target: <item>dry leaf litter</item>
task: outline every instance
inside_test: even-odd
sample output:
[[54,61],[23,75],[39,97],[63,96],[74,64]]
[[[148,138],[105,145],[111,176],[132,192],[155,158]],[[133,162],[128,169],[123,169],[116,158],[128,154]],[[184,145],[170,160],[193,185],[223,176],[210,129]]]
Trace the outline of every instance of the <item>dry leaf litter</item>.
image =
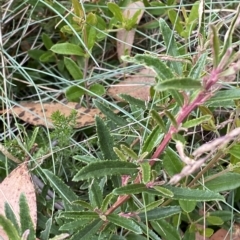
[[71,114],[72,110],[77,110],[76,128],[80,128],[86,126],[93,125],[95,121],[95,115],[103,116],[103,114],[97,109],[89,109],[82,107],[77,103],[71,102],[66,103],[66,104],[58,102],[59,103],[39,103],[27,102],[23,102],[18,106],[16,106],[8,110],[4,110],[0,111],[0,113],[5,113],[9,110],[9,113],[14,115],[24,121],[33,125],[41,125],[45,126],[49,128],[54,128],[51,118],[51,115],[58,110],[67,117]]
[[[15,214],[18,221],[19,223],[19,202],[20,196],[23,192],[27,200],[29,207],[30,211],[30,215],[33,223],[34,229],[36,229],[37,215],[36,197],[35,193],[35,189],[29,172],[27,167],[27,163],[23,163],[11,172],[3,181],[0,185],[0,214],[5,215],[4,206],[6,201],[9,204]],[[0,227],[0,236],[4,237],[4,240],[5,240],[9,239]]]
[[148,101],[150,98],[150,88],[155,82],[155,78],[156,74],[153,70],[149,69],[142,69],[137,73],[128,77],[123,81],[115,85],[112,85],[108,90],[108,94],[112,97],[117,100],[123,100],[117,95],[122,94],[126,94],[132,96],[132,97],[140,99],[144,101]]

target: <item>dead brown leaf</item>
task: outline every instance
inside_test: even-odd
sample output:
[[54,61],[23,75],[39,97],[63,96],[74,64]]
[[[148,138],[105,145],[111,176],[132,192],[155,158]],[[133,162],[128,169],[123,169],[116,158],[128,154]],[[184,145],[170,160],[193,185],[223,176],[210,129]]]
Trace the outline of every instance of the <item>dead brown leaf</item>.
[[[6,202],[8,202],[12,209],[15,214],[18,221],[19,223],[19,199],[22,192],[25,196],[27,200],[29,207],[30,211],[30,215],[33,223],[34,229],[36,229],[37,215],[36,197],[35,193],[35,189],[33,184],[27,167],[27,163],[23,163],[9,174],[0,185],[0,214],[5,215],[4,208],[5,201]],[[0,235],[0,236],[4,237],[4,240],[7,240],[8,238],[1,228]]]
[[[117,32],[117,36],[116,36],[118,40],[117,43],[117,48],[118,58],[120,59],[123,54],[124,56],[127,52],[128,55],[130,55],[135,34],[135,30],[133,29],[129,31],[125,30],[126,29],[122,29]],[[139,23],[141,19],[144,12],[144,5],[142,1],[136,1],[138,2],[130,3],[124,11],[123,14],[127,19],[132,18],[135,13],[140,9],[141,9],[141,12],[138,17],[137,24]]]
[[153,70],[149,69],[142,69],[142,70],[135,74],[130,76],[123,81],[115,85],[112,85],[108,90],[108,94],[117,100],[121,100],[121,98],[117,96],[119,95],[117,94],[127,94],[131,96],[145,101],[149,100],[150,94],[149,89],[150,91],[151,84],[152,86],[155,82],[155,78],[156,74]]
[[232,234],[230,229],[229,231],[225,229],[220,229],[211,236],[210,240],[231,240],[229,239],[234,240],[240,240],[240,228],[239,224],[234,224],[233,230]]
[[[66,116],[69,116],[74,108],[77,112],[77,120],[76,128],[80,128],[86,126],[93,125],[95,120],[94,119],[96,114],[102,116],[101,112],[97,109],[89,109],[79,106],[79,104],[73,102],[65,103],[67,104],[61,103],[45,103],[21,102],[20,106],[16,106],[9,110],[9,113],[13,114],[17,117],[24,121],[33,125],[41,125],[45,126],[49,128],[54,128],[51,118],[52,113],[58,110]],[[8,111],[3,109],[0,113],[5,113]]]
[[212,235],[210,239],[211,240],[224,240],[222,239],[226,240],[230,240],[230,237],[227,230],[223,229],[220,229]]

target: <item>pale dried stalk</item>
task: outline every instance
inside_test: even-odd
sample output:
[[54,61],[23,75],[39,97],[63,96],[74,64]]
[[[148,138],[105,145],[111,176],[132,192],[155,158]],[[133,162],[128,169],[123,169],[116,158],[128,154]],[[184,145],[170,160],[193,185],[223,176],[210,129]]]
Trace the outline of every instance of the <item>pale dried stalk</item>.
[[[204,144],[195,150],[192,155],[196,158],[192,159],[188,157],[184,154],[184,147],[182,143],[178,141],[176,145],[179,155],[181,159],[186,165],[179,174],[176,174],[170,179],[169,184],[175,184],[181,180],[184,177],[188,176],[194,172],[202,166],[204,162],[205,162],[219,149],[224,147],[231,141],[235,140],[240,134],[240,128],[239,128],[234,129],[234,130],[222,137],[220,137],[210,142]],[[205,155],[208,152],[207,156],[198,159],[201,155]]]
[[0,151],[8,158],[14,162],[20,164],[18,163],[22,163],[19,159],[15,157],[9,152],[8,151],[0,142]]

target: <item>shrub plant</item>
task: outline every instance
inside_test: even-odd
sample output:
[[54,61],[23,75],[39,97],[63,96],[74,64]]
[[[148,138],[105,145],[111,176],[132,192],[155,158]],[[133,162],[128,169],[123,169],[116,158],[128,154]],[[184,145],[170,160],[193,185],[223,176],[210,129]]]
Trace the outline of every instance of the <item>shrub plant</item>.
[[[238,222],[240,177],[239,170],[239,100],[240,92],[238,86],[240,64],[239,51],[239,37],[240,7],[234,2],[224,3],[221,7],[231,12],[224,22],[219,20],[221,13],[215,13],[220,5],[212,5],[212,1],[199,1],[183,5],[174,0],[144,2],[144,18],[137,24],[141,9],[132,16],[125,17],[122,10],[128,6],[128,1],[106,3],[102,0],[83,3],[75,0],[71,2],[59,1],[28,1],[5,3],[2,11],[3,23],[1,48],[2,60],[1,104],[9,106],[20,100],[60,101],[65,97],[68,101],[79,102],[86,107],[97,107],[105,115],[104,119],[96,115],[94,126],[74,130],[74,124],[77,120],[75,111],[68,117],[58,111],[51,116],[55,126],[54,130],[42,127],[35,128],[18,123],[16,127],[10,120],[2,117],[3,123],[2,143],[10,153],[22,160],[27,158],[35,184],[43,183],[37,195],[38,219],[36,233],[31,232],[24,238],[35,239],[34,234],[41,239],[196,239],[197,234],[210,238],[218,229],[227,229],[232,237],[236,232],[234,222]],[[149,102],[124,94],[120,94],[122,101],[118,102],[106,95],[106,89],[117,81],[117,76],[133,72],[142,66],[153,70],[156,74],[155,83],[151,86]],[[119,59],[112,57],[115,53],[116,31],[136,29],[135,41],[131,52]],[[26,229],[17,227],[15,214],[7,214],[7,219],[1,215],[0,222],[11,238],[11,230],[20,240],[24,232],[30,228],[25,222],[30,222],[29,216],[21,222]],[[1,179],[14,165],[1,156]],[[28,212],[25,197],[20,198],[20,208]]]

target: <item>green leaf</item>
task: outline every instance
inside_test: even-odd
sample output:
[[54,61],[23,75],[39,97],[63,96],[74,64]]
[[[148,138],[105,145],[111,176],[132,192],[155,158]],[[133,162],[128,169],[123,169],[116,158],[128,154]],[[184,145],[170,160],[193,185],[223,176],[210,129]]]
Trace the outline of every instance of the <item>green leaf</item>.
[[213,49],[212,48],[213,62],[213,67],[216,68],[218,66],[219,62],[219,34],[217,28],[211,24],[210,23],[210,27],[212,31],[211,36],[212,45]]
[[107,30],[107,25],[103,17],[102,17],[98,15],[96,15],[97,20],[96,21],[96,27],[98,30],[102,30],[101,32],[99,31],[97,33],[97,41],[101,41],[105,39],[107,36],[105,32],[104,32],[106,28]]
[[177,78],[166,80],[163,82],[158,82],[154,87],[156,91],[163,91],[172,89],[175,90],[180,90],[197,89],[201,89],[202,86],[200,81],[191,78],[185,77],[187,78]]
[[[230,108],[235,105],[234,101],[224,101],[224,100],[220,102],[215,101],[210,103],[207,102],[206,104],[206,102],[204,103],[210,107],[213,107],[214,109],[217,108]],[[215,128],[214,132],[216,130]]]
[[[94,26],[96,26],[98,20],[102,18],[99,18],[101,17],[97,18],[97,15],[92,12],[90,12],[87,14],[86,21],[87,25]],[[103,30],[104,30],[104,28],[100,29]]]
[[143,109],[146,109],[146,105],[145,101],[138,99],[126,94],[119,94],[120,97],[131,105],[136,106]]
[[100,209],[103,199],[101,188],[100,189],[99,182],[96,180],[98,179],[94,179],[90,186],[89,187],[89,198],[91,202],[91,205],[98,208],[99,209]]
[[120,161],[106,160],[102,160],[104,161],[95,162],[91,163],[88,165],[84,167],[74,176],[73,181],[77,181],[84,180],[91,178],[97,178],[107,176],[116,175],[120,175],[124,174],[125,175],[129,175],[133,174],[137,172],[137,165],[133,164],[134,163]]
[[34,128],[34,130],[31,134],[31,136],[29,140],[28,138],[27,145],[27,149],[30,149],[28,150],[32,149],[32,148],[36,142],[36,139],[38,135],[39,131],[39,127],[35,127],[37,128]]
[[54,174],[48,170],[46,169],[42,169],[43,172],[49,181],[51,185],[58,194],[69,203],[74,202],[72,201],[78,200],[78,196],[72,191],[70,187],[66,185],[63,181]]
[[[162,239],[154,232],[154,231],[150,229],[148,223],[147,225],[140,221],[139,220],[138,224],[141,228],[143,232],[146,236],[149,236],[149,239],[160,240]],[[132,240],[138,239],[139,238],[136,238]]]
[[77,86],[70,86],[70,87],[66,89],[65,94],[68,101],[73,102],[79,102],[81,97],[85,94],[85,91],[81,88]]
[[71,231],[75,230],[79,230],[81,227],[86,225],[89,224],[90,221],[93,221],[90,219],[79,219],[72,221],[62,225],[63,226],[60,226],[59,230],[63,231],[67,231],[71,230]]
[[41,37],[43,42],[46,49],[49,50],[53,45],[53,43],[50,37],[45,33],[43,33]]
[[96,115],[95,122],[96,120],[96,125],[98,138],[98,142],[102,153],[104,157],[104,159],[117,159],[117,157],[114,151],[113,150],[113,144],[114,142],[111,135],[110,131],[107,127],[104,122],[104,120],[97,116]]
[[157,125],[152,131],[145,141],[144,142],[141,152],[141,153],[146,152],[150,152],[148,153],[152,152],[153,149],[160,143],[163,138],[164,134],[161,133],[161,128]]
[[229,211],[223,210],[218,210],[210,212],[209,211],[210,216],[216,216],[220,218],[225,222],[230,221],[232,218],[232,212],[230,209]]
[[181,171],[183,167],[183,163],[182,162],[177,154],[172,148],[168,147],[165,151],[165,154],[163,160],[163,165],[164,169],[171,177],[176,174],[177,174]]
[[121,150],[115,147],[113,149],[116,154],[117,154],[118,158],[122,161],[127,161],[127,158]]
[[174,98],[177,104],[178,103],[179,106],[183,106],[184,102],[183,95],[179,92],[176,90],[169,90],[169,92],[172,96],[173,100]]
[[90,51],[91,51],[94,46],[96,43],[96,39],[97,35],[96,28],[94,27],[90,27],[88,31],[87,32],[87,46]]
[[156,121],[160,128],[163,133],[167,133],[167,129],[162,119],[157,111],[153,109],[153,111],[152,109],[150,113],[152,117],[155,121]]
[[[172,55],[170,56],[178,57],[179,55],[179,53],[177,45],[174,38],[172,29],[170,29],[164,19],[160,18],[159,22],[160,28],[164,41],[166,48],[167,54]],[[182,71],[183,71],[181,62],[171,62],[170,65],[173,70],[180,76],[182,76]]]
[[133,57],[125,56],[121,57],[123,61],[132,62],[134,63],[143,65],[152,69],[157,73],[158,78],[162,80],[169,79],[173,78],[174,76],[171,69],[160,59],[154,56],[149,55],[145,54],[138,54]]
[[151,179],[151,167],[149,163],[150,162],[142,162],[144,163],[140,163],[142,175],[142,180],[144,184],[148,183]]
[[8,219],[9,219],[14,226],[14,228],[18,231],[16,232],[20,232],[19,224],[18,223],[15,215],[11,206],[6,202],[5,203],[4,207],[5,215],[7,218]]
[[74,158],[74,159],[78,161],[80,161],[84,163],[88,163],[86,164],[93,162],[101,161],[101,159],[97,159],[94,157],[87,155],[77,155],[72,157]]
[[198,118],[192,119],[183,123],[182,127],[185,128],[189,128],[194,127],[200,125],[205,122],[207,122],[212,119],[212,116],[210,115],[204,115]]
[[104,199],[102,202],[101,208],[102,212],[105,212],[108,208],[108,204],[109,206],[110,202],[114,196],[114,194],[113,193],[109,193]]
[[86,226],[71,237],[71,240],[87,240],[92,239],[92,235],[93,236],[99,231],[103,224],[103,221],[99,219],[98,219],[94,221],[93,222]]
[[70,219],[94,219],[99,218],[99,216],[96,212],[92,211],[65,211],[60,214],[60,217],[62,217]]
[[193,5],[191,9],[190,13],[187,19],[187,24],[189,25],[194,23],[192,22],[196,22],[197,19],[198,21],[199,14],[198,16],[199,6],[199,1],[196,1]]
[[176,120],[172,113],[169,111],[166,110],[164,111],[166,115],[169,119],[170,120],[172,125],[176,128],[178,128],[178,125]]
[[195,239],[196,231],[195,233],[196,230],[191,229],[191,225],[185,232],[183,237],[182,240],[195,240]]
[[122,11],[118,5],[114,3],[108,3],[107,5],[109,10],[113,13],[114,17],[120,22],[123,23],[124,19],[124,17]]
[[181,34],[183,37],[188,38],[191,36],[192,32],[195,28],[198,22],[199,12],[199,1],[196,1],[193,5],[191,9],[190,13],[186,20],[186,27],[185,29]]
[[[99,96],[100,96],[104,95],[106,91],[104,87],[105,86],[103,86],[100,84],[96,83],[96,84],[91,85],[89,89],[89,91]],[[91,93],[88,95],[91,95],[95,97],[96,96],[91,94]]]
[[[159,17],[160,16],[164,14],[166,14],[166,4],[162,2],[154,1],[152,2],[150,2],[151,7],[148,10],[149,13],[155,15]],[[158,25],[159,27],[159,24]]]
[[183,30],[183,28],[180,17],[179,16],[179,12],[178,14],[175,10],[171,9],[168,11],[168,15],[169,19],[174,27],[174,28],[177,32],[180,35]]
[[174,196],[172,198],[174,199],[181,200],[198,201],[196,202],[203,201],[225,201],[224,197],[219,194],[212,191],[195,189],[184,188],[169,186],[164,186],[164,187],[173,192]]
[[13,223],[12,225],[11,221],[6,218],[2,215],[0,213],[0,225],[6,233],[8,236],[10,240],[21,240],[21,238],[18,234],[17,230],[15,229]]
[[226,90],[221,90],[216,93],[212,98],[207,101],[207,104],[210,104],[214,102],[219,102],[221,103],[223,101],[233,100],[240,99],[240,89],[238,88],[234,88],[236,89]]
[[[75,34],[74,31],[75,29],[75,32],[82,32],[82,28],[83,30],[82,26],[78,25],[80,24],[73,23],[70,25],[66,25],[62,27],[60,31],[64,34],[66,34],[64,33],[68,34],[72,35]],[[76,18],[73,19],[77,20]],[[78,20],[80,20],[79,18]]]
[[74,80],[79,80],[83,78],[83,74],[82,71],[81,71],[79,66],[70,58],[64,57],[64,64],[67,69],[72,77],[73,77]]
[[167,221],[163,219],[162,219],[155,221],[151,221],[151,224],[154,230],[160,235],[161,235],[162,239],[169,239],[180,240],[181,238],[181,237],[176,227],[171,224]]
[[58,61],[57,64],[57,68],[62,74],[64,72],[65,74],[65,68],[64,59],[62,59]]
[[102,103],[98,101],[94,101],[94,103],[96,106],[102,113],[116,124],[120,126],[125,126],[129,123],[127,121],[120,116],[119,116],[112,111],[112,110]]
[[193,79],[199,79],[201,76],[206,66],[207,54],[208,53],[202,53],[195,65],[192,67],[188,76],[189,77]]
[[181,208],[178,206],[169,206],[165,207],[162,207],[156,208],[152,210],[146,212],[143,212],[138,215],[141,219],[143,222],[146,218],[146,215],[148,220],[148,221],[157,220],[169,217],[174,215],[177,214],[181,213]]
[[34,240],[36,239],[35,234],[35,232],[32,220],[30,214],[30,212],[28,204],[27,199],[24,194],[21,194],[20,196],[19,205],[20,211],[19,211],[21,227],[21,232],[23,233],[27,230],[29,230],[28,240]]
[[147,190],[147,186],[146,188],[145,184],[140,183],[138,184],[133,184],[124,186],[117,188],[116,188],[113,190],[113,194],[119,195],[132,194],[138,194],[143,192]]
[[29,57],[31,57],[33,59],[38,61],[39,59],[40,61],[40,57],[46,52],[44,50],[36,49],[31,49],[33,50],[29,50],[28,53]]
[[[142,236],[138,234],[133,233],[129,233],[128,232],[127,237],[128,238],[122,237],[111,238],[111,240],[137,240],[135,239],[140,240],[146,240],[148,239],[144,236]],[[150,239],[152,239],[151,237]]]
[[191,212],[195,209],[197,202],[195,201],[179,200],[179,204],[184,212],[189,213]]
[[77,17],[82,18],[84,14],[82,7],[82,6],[78,0],[72,0],[73,7],[74,13],[75,13]]
[[44,52],[39,58],[40,61],[44,63],[55,62],[56,62],[56,60],[54,56],[54,53],[51,51],[46,51],[48,52]]
[[111,214],[107,216],[106,216],[108,221],[116,225],[133,232],[137,234],[142,234],[142,231],[140,227],[132,220],[122,217],[121,217],[116,214]]
[[139,16],[143,10],[142,9],[138,9],[140,10],[137,10],[134,14],[132,18],[128,19],[125,20],[125,29],[128,31],[132,30],[135,26],[136,28],[136,26],[138,19]]
[[71,55],[84,56],[85,54],[81,48],[77,45],[69,43],[58,43],[60,44],[56,44],[52,46],[50,50],[54,52],[55,53],[60,54]]
[[141,28],[148,30],[151,29],[155,29],[159,27],[159,23],[158,20],[153,20],[151,21],[141,25]]
[[134,160],[138,160],[139,157],[138,156],[132,149],[128,147],[123,144],[121,144],[121,148],[122,150],[126,155]]
[[42,220],[41,218],[37,220],[41,220],[39,222],[44,219],[45,220],[44,223],[44,229],[45,230],[41,231],[40,239],[49,239],[50,233],[52,229],[53,219],[51,217],[47,219],[46,217],[42,217],[44,218]]
[[140,209],[138,210],[141,212],[145,211],[149,211],[158,207],[164,202],[164,199],[159,199],[161,200],[156,200],[153,202],[147,205]]
[[190,227],[191,232],[192,231],[199,232],[202,236],[204,232],[205,235],[204,236],[208,238],[212,236],[214,232],[214,229],[206,227],[205,229],[204,227],[204,231],[202,227],[198,227],[196,224],[192,224]]
[[213,179],[208,181],[207,178],[205,183],[204,186],[205,187],[210,190],[216,192],[220,192],[232,190],[238,188],[240,185],[240,174],[236,173],[226,172],[228,173],[223,173],[223,174]]
[[234,165],[239,162],[240,158],[240,146],[239,144],[235,144],[228,150],[228,154],[229,152],[232,158],[234,156],[235,161],[230,160],[232,161],[230,162]]
[[169,197],[170,197],[170,198],[174,196],[173,192],[169,190],[164,187],[158,186],[154,186],[153,188],[157,191],[163,194],[164,196]]
[[79,205],[83,207],[84,208],[89,209],[87,210],[92,210],[93,211],[94,210],[93,205],[92,207],[90,203],[89,205],[89,203],[82,200],[77,200],[73,202],[72,203],[72,204],[77,205]]
[[221,54],[220,55],[219,59],[223,59],[222,58],[225,54],[228,48],[232,46],[232,41],[233,33],[235,29],[239,24],[240,5],[238,5],[238,6],[235,13],[230,25],[228,28],[226,33],[224,37],[224,43]]
[[220,217],[214,216],[207,216],[206,218],[207,222],[211,225],[218,225],[216,226],[220,225],[223,225],[224,223],[224,222]]

